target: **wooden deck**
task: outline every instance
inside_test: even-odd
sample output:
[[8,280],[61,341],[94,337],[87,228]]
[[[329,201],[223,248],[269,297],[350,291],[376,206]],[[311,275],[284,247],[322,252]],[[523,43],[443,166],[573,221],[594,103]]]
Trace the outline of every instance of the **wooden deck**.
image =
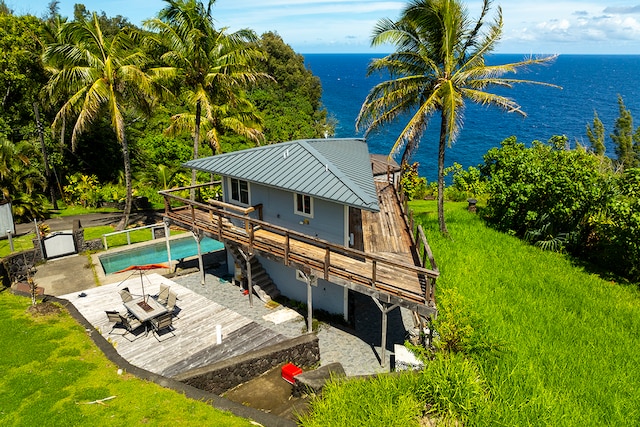
[[383,302],[400,305],[428,316],[436,313],[434,296],[435,280],[439,274],[437,270],[422,267],[416,253],[411,234],[393,186],[387,183],[377,183],[380,208],[380,213],[363,212],[362,225],[365,244],[364,252],[339,245],[268,223],[261,220],[261,206],[243,210],[235,206],[218,202],[207,204],[196,202],[176,196],[175,192],[183,189],[160,192],[165,198],[165,218],[176,225],[197,232],[202,232],[220,241],[241,246],[247,253],[256,253],[262,256],[307,272],[358,292],[373,296]]
[[[142,294],[141,278],[137,274],[124,281],[88,289],[82,292],[85,296],[75,293],[61,296],[71,302],[90,323],[107,339],[112,343],[120,355],[136,366],[164,376],[171,377],[194,368],[205,366],[211,363],[232,358],[252,350],[286,340],[286,337],[256,323],[245,317],[183,287],[157,274],[146,274],[142,276],[145,294],[158,294],[160,283],[168,284],[178,296],[177,311],[178,318],[174,318],[174,335],[162,330],[158,340],[150,330],[146,335],[144,328],[139,329],[135,335],[130,333],[123,336],[124,329],[117,328],[110,334],[113,324],[109,323],[105,311],[114,310],[124,314],[126,310],[118,293],[121,288],[128,287],[133,294]],[[222,344],[217,344],[217,325],[221,325],[222,335]]]
[[380,212],[362,211],[362,224],[364,240],[364,252],[384,255],[393,257],[399,261],[413,264],[413,255],[411,250],[414,245],[407,225],[403,218],[402,208],[393,187],[385,182],[376,182]]

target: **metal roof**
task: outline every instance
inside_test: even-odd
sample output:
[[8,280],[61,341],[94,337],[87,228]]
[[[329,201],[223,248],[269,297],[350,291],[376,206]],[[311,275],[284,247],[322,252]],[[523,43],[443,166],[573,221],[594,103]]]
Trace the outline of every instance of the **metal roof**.
[[316,139],[298,140],[253,148],[189,161],[183,166],[211,173],[227,176],[324,199],[375,212],[379,211],[376,189],[373,179],[371,163],[366,142],[362,139]]
[[372,166],[372,172],[374,176],[385,175],[389,172],[391,173],[400,172],[401,168],[399,164],[391,157],[386,155],[378,154],[372,154],[370,155]]

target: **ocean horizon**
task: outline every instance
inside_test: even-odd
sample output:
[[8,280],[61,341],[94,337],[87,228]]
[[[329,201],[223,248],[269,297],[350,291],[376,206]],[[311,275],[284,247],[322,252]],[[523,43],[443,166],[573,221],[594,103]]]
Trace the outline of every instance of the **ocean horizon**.
[[[521,83],[511,89],[491,88],[487,90],[511,97],[520,104],[527,117],[467,102],[462,129],[457,140],[446,152],[446,167],[458,162],[465,168],[483,163],[483,156],[491,147],[498,147],[505,138],[516,136],[519,141],[529,145],[535,140],[545,142],[555,135],[566,135],[572,148],[578,144],[590,146],[586,131],[587,124],[592,124],[595,110],[605,126],[607,155],[615,159],[614,148],[608,135],[613,132],[615,121],[619,115],[617,96],[621,95],[627,108],[635,119],[634,130],[640,122],[640,55],[560,55],[552,64],[535,66],[509,77],[559,85],[562,89]],[[384,79],[379,75],[367,76],[367,66],[372,59],[385,56],[371,53],[303,54],[307,66],[321,81],[323,90],[322,101],[329,114],[336,122],[335,137],[363,137],[363,131],[355,132],[355,121],[361,106],[371,88]],[[411,161],[419,163],[420,174],[433,182],[437,176],[437,148],[439,120],[435,115]],[[366,138],[371,153],[387,154],[406,123],[406,119],[386,126]],[[494,54],[486,58],[488,63],[501,64],[519,61],[531,55],[517,54]]]

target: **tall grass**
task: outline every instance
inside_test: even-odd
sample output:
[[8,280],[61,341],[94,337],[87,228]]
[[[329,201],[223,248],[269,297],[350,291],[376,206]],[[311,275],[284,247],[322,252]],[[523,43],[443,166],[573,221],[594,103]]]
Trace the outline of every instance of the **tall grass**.
[[519,240],[486,227],[478,216],[468,213],[465,204],[448,204],[446,216],[451,238],[444,238],[438,231],[434,202],[415,202],[412,207],[429,238],[441,272],[437,285],[440,290],[456,288],[470,307],[487,321],[492,334],[507,346],[498,357],[475,357],[491,392],[491,418],[485,424],[524,425],[640,425],[640,295],[636,287],[626,286],[602,279],[575,265],[563,255],[542,251]]
[[438,228],[435,202],[412,202],[417,222],[423,225],[441,272],[436,291],[439,306],[463,327],[472,326],[463,331],[445,331],[467,350],[462,353],[441,353],[417,375],[383,376],[368,381],[358,380],[332,384],[312,406],[312,412],[301,420],[303,426],[339,425],[398,425],[393,420],[418,426],[420,415],[415,412],[415,403],[434,420],[450,425],[511,426],[640,426],[640,294],[636,287],[607,281],[575,265],[563,255],[547,252],[485,226],[479,216],[467,212],[465,203],[447,203],[446,216],[450,238],[440,235]]
[[[65,313],[35,317],[25,311],[30,304],[30,299],[0,292],[0,373],[0,425],[31,426],[60,426],[83,425],[99,426],[140,425],[185,426],[202,425],[251,426],[249,421],[221,411],[150,382],[140,380],[129,374],[118,375],[116,367],[93,344],[83,328]],[[116,397],[101,404],[86,404],[112,396]]]

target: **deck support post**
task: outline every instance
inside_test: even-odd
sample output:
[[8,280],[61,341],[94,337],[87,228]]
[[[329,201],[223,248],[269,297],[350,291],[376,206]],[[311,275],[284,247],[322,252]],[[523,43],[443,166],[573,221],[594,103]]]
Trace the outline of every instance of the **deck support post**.
[[204,286],[205,284],[205,273],[201,248],[201,241],[204,236],[203,235],[200,231],[196,232],[197,231],[192,231],[192,234],[195,240],[196,240],[198,255],[199,268],[201,277],[201,285]]
[[312,288],[317,286],[317,277],[310,273],[304,272],[302,270],[298,270],[299,277],[303,278],[307,286],[307,333],[311,333],[313,329],[313,319]]
[[399,306],[399,304],[392,304],[386,303],[379,301],[376,297],[372,296],[371,297],[380,310],[382,314],[382,320],[381,343],[381,356],[380,354],[381,362],[381,366],[386,366],[386,343],[387,333],[388,313],[390,312]]
[[167,256],[168,264],[170,272],[173,272],[172,261],[171,255],[169,238],[170,236],[170,231],[169,227],[170,223],[169,219],[166,216],[163,222],[164,226],[165,242],[166,242]]
[[307,304],[308,308],[307,319],[307,333],[311,333],[312,331],[313,326],[312,322],[313,318],[312,297],[312,292],[311,277],[308,277],[307,282]]
[[247,282],[248,292],[250,307],[253,307],[253,293],[252,274],[251,261],[254,256],[254,254],[250,252],[245,253],[241,248],[238,248],[238,251],[244,259],[246,263]]

